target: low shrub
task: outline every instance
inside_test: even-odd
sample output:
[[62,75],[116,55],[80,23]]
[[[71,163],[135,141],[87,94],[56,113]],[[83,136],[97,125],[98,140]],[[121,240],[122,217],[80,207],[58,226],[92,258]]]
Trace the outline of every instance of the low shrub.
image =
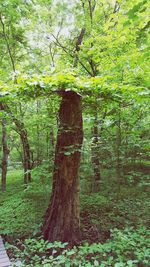
[[144,227],[142,227],[135,231],[133,228],[126,228],[123,232],[117,229],[111,230],[111,239],[104,244],[98,243],[88,244],[90,243],[84,243],[79,246],[75,246],[70,248],[68,244],[59,242],[49,243],[41,239],[27,239],[23,244],[20,242],[18,247],[15,247],[8,244],[7,247],[13,251],[17,258],[19,258],[22,262],[24,267],[52,267],[56,266],[65,267],[90,267],[94,266],[103,267],[107,267],[111,266],[116,267],[146,267],[150,266],[150,231]]

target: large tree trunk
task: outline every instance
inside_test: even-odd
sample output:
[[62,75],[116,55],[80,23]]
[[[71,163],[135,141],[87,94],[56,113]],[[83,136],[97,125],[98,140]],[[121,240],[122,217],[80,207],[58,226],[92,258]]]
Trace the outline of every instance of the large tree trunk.
[[7,136],[6,123],[6,119],[4,118],[2,118],[2,151],[3,153],[1,167],[2,171],[1,180],[1,185],[2,191],[5,191],[6,189],[6,180],[7,170],[8,160],[9,150],[7,144]]
[[79,198],[79,191],[80,187],[79,182],[78,172],[80,161],[81,148],[83,140],[82,110],[81,107],[81,97],[76,93],[72,91],[64,92],[59,93],[62,97],[62,101],[60,106],[59,117],[59,125],[55,155],[54,169],[53,182],[52,194],[50,203],[46,213],[43,228],[43,234],[45,239],[52,242],[56,240],[67,241],[74,243],[78,242],[80,238],[80,221]]

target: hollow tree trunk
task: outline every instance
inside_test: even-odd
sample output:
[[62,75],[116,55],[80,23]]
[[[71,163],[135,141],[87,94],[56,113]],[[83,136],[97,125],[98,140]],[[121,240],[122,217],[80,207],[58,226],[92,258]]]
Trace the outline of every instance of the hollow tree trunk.
[[82,112],[81,107],[81,97],[76,93],[72,91],[63,92],[59,93],[62,97],[62,101],[60,106],[59,115],[59,126],[56,145],[54,167],[53,184],[51,200],[45,216],[45,220],[43,226],[43,234],[45,239],[50,241],[61,240],[62,242],[67,241],[72,243],[76,243],[80,238],[80,222],[79,199],[79,191],[80,187],[79,184],[78,169],[79,169],[81,149],[83,138]]
[[5,191],[6,189],[6,179],[7,171],[8,159],[9,151],[7,143],[7,137],[6,122],[5,118],[2,118],[2,151],[3,153],[1,166],[2,172],[1,181],[1,185],[2,191]]

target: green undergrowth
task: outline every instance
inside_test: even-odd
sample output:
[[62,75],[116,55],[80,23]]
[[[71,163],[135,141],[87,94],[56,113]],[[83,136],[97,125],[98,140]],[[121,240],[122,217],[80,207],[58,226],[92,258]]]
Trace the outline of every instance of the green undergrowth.
[[82,180],[81,203],[81,226],[83,242],[80,246],[71,248],[68,244],[64,244],[57,242],[50,244],[41,239],[35,239],[40,233],[41,225],[49,200],[51,188],[51,178],[48,171],[44,173],[43,166],[34,170],[32,174],[33,178],[33,182],[26,186],[23,183],[23,174],[21,170],[9,171],[7,179],[7,191],[0,194],[0,232],[9,243],[8,247],[9,255],[13,258],[14,256],[21,259],[25,266],[38,267],[42,266],[47,267],[53,266],[68,267],[80,266],[78,267],[91,266],[107,267],[111,266],[120,267],[129,266],[148,267],[150,262],[149,257],[150,253],[149,248],[150,243],[148,230],[150,226],[149,218],[150,210],[150,193],[149,186],[145,181],[145,176],[141,174],[140,182],[136,183],[131,181],[124,182],[119,188],[113,171],[110,176],[108,171],[103,171],[103,178],[100,184],[99,192],[94,193],[89,190],[86,191],[83,187],[83,182]]
[[36,177],[33,173],[33,182],[26,186],[23,182],[23,171],[18,170],[8,172],[7,183],[7,191],[0,194],[0,232],[1,234],[13,239],[21,237],[26,237],[32,234],[36,234],[40,229],[42,218],[44,214],[47,207],[50,193],[50,182],[48,176],[44,179],[40,177]]
[[86,242],[78,246],[70,247],[69,248],[69,244],[65,243],[58,242],[50,243],[41,239],[26,239],[23,243],[18,240],[18,246],[14,246],[7,244],[7,247],[10,253],[12,252],[16,259],[20,259],[22,263],[22,267],[51,267],[55,266],[66,267],[90,267],[94,266],[103,267],[146,267],[150,266],[150,231],[143,226],[135,231],[133,228],[127,228],[122,231],[115,229],[111,231],[111,236],[109,240],[103,244],[101,243],[94,243],[90,244]]
[[[123,229],[126,227],[132,227],[136,228],[145,225],[143,226],[149,227],[150,225],[149,217],[150,211],[150,191],[143,191],[141,188],[125,187],[120,191],[119,199],[117,194],[113,193],[107,195],[105,194],[93,193],[87,196],[86,194],[81,195],[81,207],[82,221],[83,225],[89,224],[94,225],[97,227],[98,232],[100,232],[101,238],[102,240],[109,235],[109,230],[114,228]],[[89,232],[88,227],[87,226],[87,231]]]
[[[94,193],[89,191],[87,194],[84,190],[81,194],[81,220],[84,232],[85,237],[95,242],[97,239],[96,231],[98,231],[100,233],[98,237],[102,242],[109,238],[110,234],[110,229],[116,228],[121,230],[127,227],[132,227],[135,229],[139,227],[144,226],[149,228],[150,226],[149,216],[150,212],[150,175],[140,172],[138,181],[134,179],[137,175],[137,171],[133,172],[133,176],[131,178],[131,174],[120,179],[120,186],[118,183],[114,170],[102,169],[102,179],[100,183],[98,188],[99,192]],[[93,224],[97,230],[93,232]]]
[[[105,171],[103,174],[103,179],[100,186],[100,191],[96,193],[85,192],[82,186],[81,199],[81,225],[83,233],[83,238],[92,242],[99,240],[103,242],[110,236],[110,230],[115,228],[122,229],[125,227],[133,227],[135,228],[143,226],[149,227],[150,201],[149,202],[150,194],[149,186],[144,187],[139,184],[135,185],[131,183],[125,184],[118,189],[116,181],[114,177],[108,175],[109,173]],[[10,238],[15,239],[20,237],[24,238],[35,235],[40,232],[41,224],[49,201],[51,188],[51,178],[48,172],[44,172],[43,167],[39,167],[34,170],[32,174],[33,178],[33,182],[26,187],[23,183],[23,174],[21,170],[9,171],[7,179],[7,191],[0,194],[0,233]],[[93,231],[93,226],[96,227],[96,231]]]

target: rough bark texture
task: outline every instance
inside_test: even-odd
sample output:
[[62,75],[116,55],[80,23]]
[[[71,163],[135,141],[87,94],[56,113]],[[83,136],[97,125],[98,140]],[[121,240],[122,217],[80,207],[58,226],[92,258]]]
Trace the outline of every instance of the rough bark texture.
[[2,157],[1,170],[2,168],[1,184],[2,191],[5,191],[6,189],[6,180],[7,170],[8,160],[9,150],[7,144],[7,137],[6,122],[5,118],[3,118],[2,121],[2,150],[3,154]]
[[79,184],[78,169],[79,169],[81,149],[83,138],[82,112],[81,107],[81,97],[77,93],[70,91],[65,92],[61,92],[62,100],[60,107],[59,116],[59,126],[57,138],[57,142],[55,152],[54,172],[53,179],[53,184],[51,200],[45,216],[45,221],[43,227],[43,234],[45,239],[50,241],[61,240],[62,242],[67,241],[74,243],[78,242],[80,238],[80,222],[79,199]]

